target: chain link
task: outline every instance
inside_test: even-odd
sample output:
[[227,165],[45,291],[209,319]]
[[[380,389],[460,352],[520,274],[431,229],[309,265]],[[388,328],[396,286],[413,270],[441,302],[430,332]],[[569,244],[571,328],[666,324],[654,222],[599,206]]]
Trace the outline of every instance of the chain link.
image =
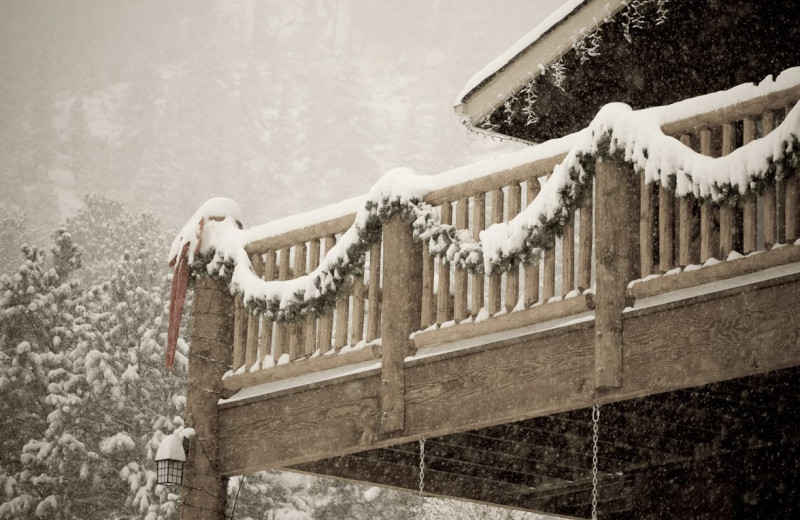
[[592,503],[591,520],[597,520],[598,486],[598,430],[600,414],[599,404],[595,402],[592,409],[593,436],[592,439],[593,444],[592,447]]
[[417,518],[422,519],[424,515],[424,485],[425,463],[425,438],[421,438],[419,441],[420,453],[419,476],[418,501],[417,508]]

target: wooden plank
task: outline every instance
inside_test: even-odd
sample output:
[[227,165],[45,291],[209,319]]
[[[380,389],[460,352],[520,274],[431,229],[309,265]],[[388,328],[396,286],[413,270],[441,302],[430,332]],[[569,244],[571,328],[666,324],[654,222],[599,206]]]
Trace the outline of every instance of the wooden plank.
[[421,310],[421,327],[426,328],[435,322],[435,301],[434,282],[435,264],[433,256],[430,255],[428,242],[426,240],[423,244],[422,260],[423,286]]
[[[458,322],[463,320],[469,317],[468,300],[468,272],[460,266],[456,266],[454,279],[455,283],[454,294],[454,319]],[[463,198],[457,202],[456,209],[456,229],[461,230],[468,229],[469,211],[469,199]]]
[[575,270],[574,255],[575,232],[574,225],[575,213],[573,212],[564,227],[562,237],[562,278],[561,282],[562,288],[561,292],[562,297],[574,289],[574,274]]
[[333,354],[311,358],[300,359],[292,363],[275,366],[267,369],[231,376],[223,381],[225,396],[229,397],[241,389],[266,383],[304,376],[326,370],[338,368],[380,358],[381,349],[362,348],[354,351]]
[[[245,361],[244,363],[248,370],[258,363],[259,325],[259,318],[247,312],[247,333],[246,342]],[[264,265],[260,254],[255,254],[251,256],[251,265],[255,274],[261,277],[263,274]]]
[[[274,361],[277,363],[279,359],[284,353],[288,354],[289,346],[289,325],[282,323],[275,324],[275,344],[273,350]],[[290,263],[290,250],[288,246],[280,250],[279,255],[278,280],[285,280],[289,279]]]
[[[473,237],[476,241],[480,241],[479,233],[485,229],[486,217],[485,193],[481,192],[474,196],[473,201]],[[483,306],[484,300],[484,276],[480,274],[472,274],[471,291],[471,298],[472,302],[471,313],[474,318],[477,315]]]
[[[687,195],[678,199],[678,238],[679,242],[678,265],[684,268],[695,260],[692,255],[692,236],[695,219],[692,213],[692,209],[694,204],[694,197],[691,195]],[[690,148],[692,144],[691,136],[687,134],[683,134],[680,138],[681,143]]]
[[244,311],[244,307],[241,295],[237,295],[234,299],[234,323],[233,346],[233,354],[232,358],[234,371],[238,369],[244,364],[245,358],[246,325],[247,319]]
[[[451,268],[450,263],[443,258],[437,259],[438,271],[438,278],[436,316],[437,325],[443,323],[451,319],[450,306],[450,282]],[[440,206],[441,223],[447,225],[452,224],[452,203],[445,203]]]
[[545,250],[543,264],[543,273],[542,302],[546,303],[555,296],[555,244],[553,244],[553,248]]
[[[762,198],[762,207],[763,213],[762,218],[764,233],[764,249],[769,249],[778,241],[777,230],[777,201],[776,186],[773,184],[767,187]],[[773,111],[766,111],[762,117],[762,127],[763,135],[770,133],[775,127],[775,117]]]
[[[272,354],[273,321],[264,315],[261,319],[261,332],[259,344],[259,351],[258,364],[262,366],[264,359]],[[267,281],[273,281],[276,264],[276,252],[272,250],[265,252],[265,259],[264,270],[262,278]]]
[[[540,261],[524,265],[524,290],[525,306],[530,307],[539,301],[539,281]],[[530,205],[540,192],[540,184],[537,178],[533,177],[527,180],[526,204]]]
[[339,297],[336,304],[334,348],[338,350],[347,345],[348,335],[350,296],[350,291],[347,291]]
[[626,313],[624,321],[625,386],[596,396],[589,381],[594,379],[594,331],[591,321],[501,340],[475,348],[410,361],[405,364],[405,431],[396,437],[381,439],[377,434],[379,426],[380,373],[371,371],[270,395],[220,405],[219,437],[227,441],[219,447],[220,473],[230,475],[292,465],[350,453],[499,424],[591,406],[596,398],[602,404],[800,365],[800,325],[793,317],[800,315],[800,299],[794,297],[800,288],[800,276],[792,276]]
[[639,181],[640,185],[640,209],[639,232],[640,237],[639,241],[640,245],[640,270],[642,278],[653,274],[653,243],[654,221],[654,202],[653,189],[652,185],[648,184],[644,175],[640,175]]
[[423,200],[434,206],[447,202],[452,202],[462,198],[472,197],[477,193],[486,193],[509,186],[514,183],[521,183],[533,177],[550,175],[556,165],[560,164],[566,156],[566,152],[555,156],[522,164],[506,170],[497,171],[475,179],[452,186],[433,191],[426,195]]
[[419,242],[414,239],[412,227],[405,223],[400,216],[394,216],[384,226],[385,267],[384,288],[385,296],[383,307],[386,318],[382,320],[381,334],[382,342],[381,401],[381,431],[384,435],[404,430],[405,402],[404,360],[407,354],[408,340],[410,334],[419,329],[420,321],[422,282],[421,277],[421,248]]
[[[291,362],[302,357],[305,346],[304,333],[306,326],[304,321],[299,321],[286,328],[290,331],[289,344],[289,358]],[[295,251],[293,273],[295,278],[305,275],[307,270],[307,248],[305,243],[294,245]]]
[[[502,273],[495,272],[489,276],[488,303],[488,310],[490,315],[493,315],[500,311],[502,305],[501,294]],[[500,189],[496,189],[491,192],[491,224],[503,223],[504,213],[504,192]]]
[[[509,312],[516,307],[519,297],[519,270],[520,268],[518,264],[514,264],[506,275],[506,285],[505,308]],[[508,193],[508,213],[507,218],[509,222],[521,212],[521,187],[519,183],[514,183],[509,186]]]
[[[305,321],[303,356],[310,356],[315,352],[317,344],[317,318],[313,315],[307,317]],[[319,239],[309,241],[309,246],[308,265],[309,271],[313,271],[320,265],[321,249],[321,243]]]
[[353,307],[351,320],[350,339],[349,341],[351,345],[355,345],[364,340],[365,303],[365,290],[363,276],[359,276],[355,278],[352,290],[352,302]]
[[544,305],[539,305],[515,312],[492,317],[480,322],[463,323],[450,327],[421,332],[413,336],[413,345],[416,350],[420,349],[488,335],[516,329],[555,319],[576,315],[594,309],[594,300],[587,295],[557,301]]
[[[626,305],[626,289],[629,278],[631,249],[626,230],[633,226],[634,217],[631,213],[631,200],[625,200],[625,193],[631,198],[630,191],[625,189],[625,184],[636,178],[635,174],[628,165],[598,159],[596,163],[597,206],[596,211],[597,276],[595,354],[595,389],[617,388],[622,385],[623,318],[622,313]],[[643,185],[642,202],[651,191],[649,186]],[[640,219],[640,230],[645,227]],[[642,261],[642,270],[646,266]]]
[[263,253],[269,250],[278,250],[290,247],[299,243],[303,243],[338,234],[345,232],[353,223],[355,218],[355,213],[351,213],[346,215],[325,221],[289,231],[279,235],[264,238],[247,244],[245,249],[248,254]]
[[[716,235],[713,228],[713,206],[710,201],[705,200],[701,202],[701,218],[700,227],[701,235],[700,258],[700,264],[704,263],[710,258],[714,257],[717,253],[717,248],[714,246],[718,244]],[[700,153],[707,156],[712,156],[711,130],[706,128],[700,131]]]
[[[800,238],[800,171],[788,172],[791,176],[786,179],[785,184],[785,239],[787,243],[791,243]],[[787,116],[793,107],[794,99],[791,104],[787,104],[784,110]]]
[[800,238],[800,172],[794,172],[794,174],[786,180],[785,187],[785,234],[787,243],[791,243]]
[[775,109],[796,101],[800,96],[800,84],[787,89],[741,102],[723,109],[700,114],[683,120],[662,125],[662,131],[668,135],[678,135],[692,132],[695,128],[706,127],[716,127],[732,121],[742,120],[747,117],[756,117],[762,114],[767,110]]
[[683,289],[756,272],[766,269],[796,262],[800,262],[800,246],[787,246],[781,248],[764,252],[751,256],[704,267],[696,270],[683,272],[675,275],[662,277],[636,283],[629,291],[630,296],[637,300],[664,293]]
[[[719,259],[726,259],[728,255],[733,249],[734,236],[736,232],[736,224],[734,216],[734,208],[728,204],[723,204],[720,208],[720,238]],[[722,125],[722,156],[730,154],[735,148],[735,129],[733,124],[727,123]]]
[[661,183],[658,184],[659,200],[659,269],[662,273],[668,271],[673,268],[674,262],[673,254],[675,237],[674,236],[674,224],[673,220],[674,210],[674,193]]
[[594,220],[593,211],[593,180],[590,180],[583,202],[580,209],[579,253],[578,264],[578,276],[577,281],[578,287],[581,291],[591,288],[591,283],[593,248],[593,224]]
[[[748,190],[744,197],[743,208],[743,254],[749,254],[757,249],[757,208],[756,195],[752,190]],[[743,144],[745,145],[751,142],[755,139],[755,120],[751,117],[747,117],[743,119]]]
[[[319,317],[318,322],[317,345],[317,349],[322,355],[331,349],[332,342],[333,320],[334,319],[333,310],[329,310]],[[330,235],[324,238],[325,255],[336,245],[336,239],[334,235]]]
[[381,269],[381,251],[382,243],[379,241],[372,245],[370,249],[369,258],[370,265],[368,291],[368,307],[367,334],[367,341],[373,341],[379,337],[381,324],[381,302],[380,291]]

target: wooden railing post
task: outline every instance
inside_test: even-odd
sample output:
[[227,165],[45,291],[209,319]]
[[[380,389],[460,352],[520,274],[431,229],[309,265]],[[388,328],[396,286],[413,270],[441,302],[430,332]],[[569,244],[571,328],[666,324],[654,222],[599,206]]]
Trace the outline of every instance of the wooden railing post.
[[404,359],[408,351],[409,335],[420,328],[422,285],[422,251],[421,244],[414,240],[412,228],[399,217],[395,215],[383,228],[384,265],[383,270],[383,298],[381,328],[382,374],[381,397],[381,430],[385,435],[404,430],[404,406],[405,392]]
[[233,342],[233,321],[234,300],[225,282],[217,278],[202,277],[196,281],[194,292],[191,343],[188,366],[185,419],[186,425],[196,430],[196,435],[190,439],[188,454],[183,477],[181,518],[185,520],[223,520],[226,512],[227,479],[217,471],[218,419],[217,403],[222,393],[222,377],[231,365],[231,349]]
[[620,387],[622,383],[622,313],[625,306],[627,284],[632,274],[632,259],[631,228],[639,222],[634,197],[639,190],[631,190],[628,184],[639,182],[628,165],[608,161],[601,158],[596,162],[596,262],[595,377],[595,389]]

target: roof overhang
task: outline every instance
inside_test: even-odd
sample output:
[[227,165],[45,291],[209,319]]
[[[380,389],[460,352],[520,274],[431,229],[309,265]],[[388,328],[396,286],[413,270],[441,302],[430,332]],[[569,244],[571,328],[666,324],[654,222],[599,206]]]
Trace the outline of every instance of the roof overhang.
[[570,0],[498,58],[485,67],[469,81],[457,100],[454,109],[458,117],[473,127],[490,114],[516,91],[559,59],[572,48],[573,42],[591,33],[624,7],[626,0]]

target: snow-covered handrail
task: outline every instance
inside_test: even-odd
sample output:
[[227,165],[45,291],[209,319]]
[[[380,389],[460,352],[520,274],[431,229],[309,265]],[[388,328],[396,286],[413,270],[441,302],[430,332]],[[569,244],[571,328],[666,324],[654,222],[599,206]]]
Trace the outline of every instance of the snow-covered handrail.
[[588,128],[559,141],[535,146],[526,153],[538,157],[557,155],[566,143],[570,145],[565,159],[554,168],[540,195],[512,221],[493,225],[481,233],[479,242],[449,225],[440,224],[438,213],[424,199],[433,192],[458,183],[478,175],[469,168],[436,176],[422,176],[406,169],[392,170],[374,185],[358,210],[353,223],[313,272],[289,281],[264,281],[254,274],[246,248],[248,244],[269,234],[269,225],[240,231],[232,218],[206,221],[199,255],[194,255],[199,216],[217,213],[215,203],[201,207],[174,241],[169,260],[174,260],[188,243],[187,256],[196,273],[230,276],[232,292],[241,294],[250,309],[275,321],[293,321],[330,309],[349,278],[362,272],[364,253],[380,236],[381,225],[392,215],[400,213],[414,228],[416,237],[427,242],[432,253],[475,273],[500,273],[521,262],[536,262],[546,248],[551,247],[555,236],[559,236],[568,217],[580,204],[594,173],[594,160],[603,156],[629,163],[650,182],[659,182],[681,196],[692,194],[699,199],[709,199],[722,204],[735,204],[745,193],[761,190],[770,179],[794,174],[797,170],[800,109],[796,105],[773,132],[744,146],[724,157],[714,158],[701,155],[662,131],[662,126],[790,89],[800,86],[800,69],[789,69],[774,80],[768,78],[758,85],[742,85],[731,90],[660,107],[636,111],[623,104],[605,105]]

